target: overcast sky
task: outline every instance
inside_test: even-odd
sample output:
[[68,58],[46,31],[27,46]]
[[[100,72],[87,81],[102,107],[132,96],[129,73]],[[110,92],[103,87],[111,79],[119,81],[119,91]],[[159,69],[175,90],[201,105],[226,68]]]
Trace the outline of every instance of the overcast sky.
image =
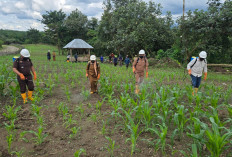
[[[103,12],[102,6],[103,0],[0,0],[0,29],[22,30],[25,31],[29,29],[30,27],[35,28],[42,31],[44,26],[39,21],[42,17],[42,16],[46,11],[62,9],[65,13],[69,14],[69,13],[77,8],[83,13],[89,17],[87,18],[95,17],[100,19]],[[151,0],[157,3],[161,3],[163,8],[162,10],[164,14],[168,11],[171,11],[174,17],[180,16],[182,13],[182,5],[183,0]],[[186,10],[205,9],[207,8],[207,4],[206,4],[208,0],[186,0]],[[150,0],[144,0],[147,2]]]

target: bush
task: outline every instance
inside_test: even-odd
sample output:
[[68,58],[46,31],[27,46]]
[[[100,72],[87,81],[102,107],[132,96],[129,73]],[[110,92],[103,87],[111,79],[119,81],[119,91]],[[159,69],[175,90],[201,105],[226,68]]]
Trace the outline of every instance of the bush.
[[0,47],[1,49],[4,42],[1,40],[0,41]]

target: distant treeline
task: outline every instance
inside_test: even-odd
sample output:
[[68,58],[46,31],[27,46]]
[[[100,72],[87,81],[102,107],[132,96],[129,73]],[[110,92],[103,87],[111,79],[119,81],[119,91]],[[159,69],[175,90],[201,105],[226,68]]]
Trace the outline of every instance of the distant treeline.
[[108,55],[112,52],[118,54],[134,56],[140,49],[144,49],[148,57],[161,58],[167,57],[172,58],[181,62],[185,62],[189,60],[191,56],[197,56],[201,50],[205,50],[208,54],[208,63],[232,63],[232,1],[226,1],[221,4],[220,0],[208,0],[208,9],[205,11],[201,10],[189,11],[186,13],[184,18],[180,16],[175,22],[170,11],[165,16],[162,14],[161,5],[150,1],[149,3],[139,0],[104,0],[104,12],[99,22],[96,18],[89,19],[77,9],[73,11],[68,15],[61,10],[57,11],[48,11],[42,15],[41,23],[45,25],[45,31],[41,32],[32,28],[25,32],[0,30],[0,38],[5,44],[16,43],[40,43],[53,44],[57,46],[60,52],[63,46],[75,38],[80,38],[86,41],[95,48],[93,53],[100,55]]

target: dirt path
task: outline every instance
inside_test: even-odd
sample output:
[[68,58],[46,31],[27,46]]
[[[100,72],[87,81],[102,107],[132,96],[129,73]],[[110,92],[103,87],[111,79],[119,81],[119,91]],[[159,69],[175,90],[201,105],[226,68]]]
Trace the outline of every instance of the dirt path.
[[2,55],[13,54],[17,53],[19,50],[20,49],[14,46],[4,46],[2,50],[0,50],[0,57]]

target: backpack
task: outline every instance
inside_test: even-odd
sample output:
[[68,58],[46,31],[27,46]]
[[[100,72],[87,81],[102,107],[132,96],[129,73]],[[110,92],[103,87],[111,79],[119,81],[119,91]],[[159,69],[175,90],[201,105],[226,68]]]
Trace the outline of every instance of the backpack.
[[[137,59],[136,65],[135,63],[135,68],[140,58],[139,56]],[[145,65],[147,60],[146,56],[145,55],[144,60],[145,58]]]
[[[197,57],[193,65],[189,67],[192,68],[196,63],[198,58]],[[206,64],[205,58],[204,61]]]
[[[91,62],[88,62],[88,68],[87,68],[89,71],[90,63]],[[96,62],[97,66],[97,70],[98,68],[98,62]]]

